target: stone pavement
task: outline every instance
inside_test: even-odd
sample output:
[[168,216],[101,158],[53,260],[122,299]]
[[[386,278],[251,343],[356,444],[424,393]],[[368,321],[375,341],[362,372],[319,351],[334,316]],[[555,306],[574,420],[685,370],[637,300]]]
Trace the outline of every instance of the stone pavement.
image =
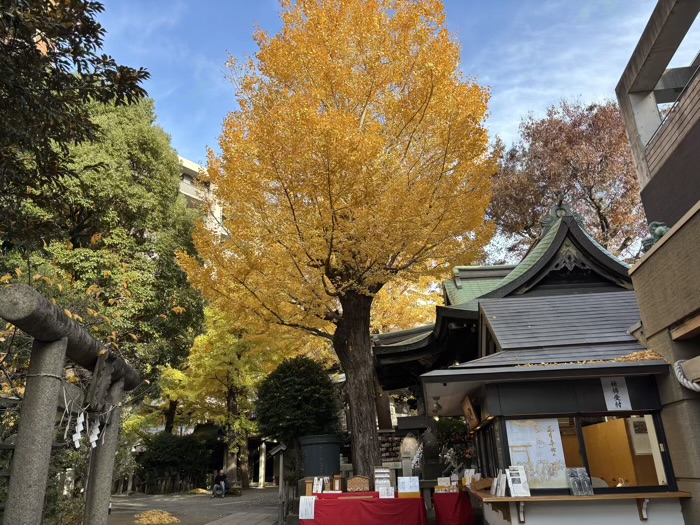
[[109,517],[108,525],[135,525],[135,515],[150,510],[161,510],[169,512],[180,520],[180,525],[274,525],[277,520],[277,502],[278,488],[272,487],[264,489],[247,489],[241,497],[230,496],[212,499],[208,494],[199,495],[179,494],[146,496],[142,495],[112,496],[112,513]]
[[277,521],[277,514],[267,514],[252,512],[238,512],[229,516],[218,519],[218,520],[207,523],[206,525],[275,525]]

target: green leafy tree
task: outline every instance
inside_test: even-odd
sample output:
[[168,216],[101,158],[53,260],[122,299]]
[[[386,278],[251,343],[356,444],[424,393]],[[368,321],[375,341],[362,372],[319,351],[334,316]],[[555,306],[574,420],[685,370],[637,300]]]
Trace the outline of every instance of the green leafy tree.
[[307,435],[335,433],[339,431],[339,413],[340,409],[339,392],[321,363],[304,356],[299,356],[291,359],[286,359],[260,383],[255,407],[257,424],[262,435],[271,437],[284,443],[293,450],[292,460],[288,466],[288,474],[292,474],[296,480],[301,474],[301,449],[298,438]]
[[85,0],[5,0],[0,6],[0,148],[0,242],[25,244],[36,237],[28,238],[22,212],[25,197],[49,203],[51,196],[43,192],[47,183],[62,186],[68,176],[77,175],[69,164],[71,146],[98,139],[100,126],[91,117],[90,102],[125,104],[139,100],[146,94],[141,84],[149,75],[144,69],[134,69],[117,64],[112,58],[100,53],[105,31],[95,18],[104,9],[100,2]]
[[311,359],[302,356],[285,360],[260,383],[256,405],[256,418],[262,434],[280,440],[289,446],[295,445],[300,437],[307,435],[334,433],[339,430],[338,416],[340,407],[337,389],[322,365]]
[[[184,250],[194,254],[190,235],[196,212],[186,209],[184,198],[178,193],[180,172],[177,157],[165,132],[156,125],[152,101],[147,100],[135,105],[118,107],[95,103],[90,105],[92,118],[103,130],[100,142],[82,144],[71,149],[70,167],[82,176],[64,179],[62,190],[48,182],[40,188],[47,199],[27,198],[21,213],[30,233],[45,241],[41,248],[6,245],[0,264],[0,281],[27,280],[55,301],[140,371],[147,382],[135,394],[141,398],[146,388],[153,397],[157,397],[156,382],[159,366],[181,364],[186,358],[193,341],[200,331],[203,317],[203,304],[200,295],[187,284],[186,276],[176,263],[175,252]],[[10,333],[0,335],[0,343],[8,353],[19,340]],[[51,230],[51,236],[44,238],[42,232]],[[13,360],[20,372],[21,363]]]
[[166,478],[173,477],[188,484],[203,486],[205,482],[210,461],[211,451],[210,445],[203,439],[197,435],[177,436],[170,434],[160,433],[148,437],[144,442],[145,451],[138,459],[140,473],[143,480],[148,484],[150,488],[154,488],[158,481]]

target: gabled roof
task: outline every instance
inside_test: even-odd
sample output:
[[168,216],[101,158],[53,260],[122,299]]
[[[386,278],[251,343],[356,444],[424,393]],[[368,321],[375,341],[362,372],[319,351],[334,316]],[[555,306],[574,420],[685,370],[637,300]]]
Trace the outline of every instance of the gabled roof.
[[[417,358],[424,359],[425,352],[439,352],[447,338],[450,330],[476,324],[480,303],[489,299],[519,296],[515,301],[522,301],[526,293],[539,286],[538,290],[544,290],[543,283],[547,283],[551,276],[579,270],[595,277],[599,285],[590,285],[588,280],[575,291],[563,290],[570,296],[575,293],[600,292],[603,287],[607,292],[631,290],[632,285],[627,265],[617,259],[585,232],[574,215],[566,206],[558,205],[552,207],[543,221],[543,232],[541,238],[534,242],[521,262],[517,265],[475,266],[460,266],[453,268],[454,277],[443,283],[447,306],[436,306],[436,321],[433,327],[429,325],[410,330],[378,335],[373,338],[375,353],[383,362],[389,363],[394,355],[402,354],[402,363],[413,353]],[[630,322],[627,326],[637,321],[638,317]],[[552,287],[551,280],[547,286]]]
[[628,275],[629,266],[617,259],[585,232],[572,215],[566,215],[559,218],[529,251],[522,261],[501,281],[495,289],[487,293],[484,297],[504,297],[513,293],[522,293],[531,287],[550,270],[559,269],[564,265],[586,267],[603,276],[612,282],[624,288],[631,289],[631,279]]
[[399,344],[404,344],[422,339],[433,332],[435,324],[428,324],[405,330],[404,330],[372,335],[373,345],[378,348],[381,347],[390,347]]
[[640,317],[634,291],[613,292],[572,295],[538,296],[515,296],[493,299],[482,299],[480,303],[483,315],[482,319],[488,326],[498,347],[503,350],[534,348],[540,349],[576,345],[590,345],[608,343],[636,343],[636,339],[627,332],[628,327],[638,321]]

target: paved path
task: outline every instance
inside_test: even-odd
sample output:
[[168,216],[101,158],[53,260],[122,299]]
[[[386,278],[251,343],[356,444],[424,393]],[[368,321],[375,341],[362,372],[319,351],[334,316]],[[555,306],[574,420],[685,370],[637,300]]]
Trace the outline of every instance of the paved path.
[[180,520],[180,525],[274,525],[277,520],[277,500],[278,488],[245,490],[242,497],[230,496],[212,499],[209,495],[192,495],[184,494],[149,496],[137,495],[128,497],[124,496],[112,496],[112,513],[109,518],[108,525],[135,525],[135,515],[150,510],[161,510],[169,512]]

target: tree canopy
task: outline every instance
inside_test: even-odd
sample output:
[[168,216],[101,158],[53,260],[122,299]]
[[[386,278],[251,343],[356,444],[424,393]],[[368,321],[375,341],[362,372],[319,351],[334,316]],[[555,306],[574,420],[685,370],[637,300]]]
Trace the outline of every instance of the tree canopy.
[[189,355],[180,368],[163,367],[160,382],[163,399],[181,402],[184,421],[189,424],[215,423],[225,431],[227,447],[231,452],[239,454],[240,478],[246,488],[248,483],[247,462],[247,439],[257,429],[251,417],[256,386],[265,374],[270,372],[278,361],[273,351],[265,352],[258,346],[244,340],[243,331],[218,310],[209,307],[206,312],[206,331],[196,338]]
[[603,246],[616,256],[627,258],[636,255],[631,251],[643,235],[645,224],[639,193],[638,183],[621,114],[616,103],[611,101],[586,105],[582,103],[562,101],[559,105],[550,107],[545,117],[538,119],[531,115],[522,121],[520,127],[520,140],[503,154],[498,173],[494,179],[493,198],[490,213],[502,233],[515,236],[515,241],[509,248],[520,255],[540,233],[540,219],[553,204],[563,201],[582,217],[585,228]]
[[24,242],[25,224],[17,220],[18,200],[30,194],[35,201],[44,197],[41,187],[48,182],[61,183],[67,175],[76,175],[67,163],[70,149],[73,145],[97,139],[100,127],[91,118],[88,102],[125,104],[140,100],[146,93],[140,84],[149,77],[144,69],[135,69],[119,65],[110,57],[99,53],[105,31],[95,18],[104,9],[100,2],[85,0],[8,0],[0,8],[0,158],[0,242]]
[[[17,213],[28,227],[26,235],[42,240],[45,227],[51,230],[51,237],[39,246],[5,245],[0,263],[0,281],[21,280],[34,285],[68,311],[139,370],[146,381],[156,379],[159,365],[179,366],[186,357],[194,339],[201,329],[203,310],[201,295],[190,286],[175,258],[176,251],[194,253],[190,233],[197,213],[186,208],[184,198],[178,193],[180,172],[177,157],[165,132],[154,124],[155,116],[152,101],[146,100],[138,104],[118,107],[96,103],[90,104],[90,116],[103,130],[99,142],[82,144],[72,148],[67,162],[82,176],[66,179],[60,188],[51,182],[44,183],[38,190],[51,198],[24,198]],[[11,342],[19,342],[9,334],[0,333],[0,343],[6,351]],[[15,368],[22,371],[21,359]],[[14,363],[8,356],[4,364]],[[98,162],[99,168],[87,168]]]
[[256,59],[241,65],[231,62],[240,107],[226,118],[220,140],[222,155],[209,154],[208,179],[225,213],[228,236],[220,237],[200,224],[194,238],[202,261],[184,255],[181,260],[195,286],[252,330],[266,332],[270,325],[303,331],[330,340],[348,378],[356,472],[366,475],[380,461],[374,404],[377,391],[369,333],[369,314],[374,294],[398,274],[408,276],[443,270],[448,263],[478,260],[492,232],[484,221],[496,161],[488,155],[488,134],[483,126],[490,92],[460,72],[460,48],[446,27],[443,6],[438,0],[380,0],[375,2],[327,0],[283,0],[281,16],[285,27],[274,37],[260,30],[254,36],[259,48]]
[[339,430],[338,415],[340,410],[339,393],[323,366],[314,360],[302,356],[285,360],[260,383],[255,407],[257,420],[261,434],[280,440],[290,447],[295,446],[301,436],[334,433]]

